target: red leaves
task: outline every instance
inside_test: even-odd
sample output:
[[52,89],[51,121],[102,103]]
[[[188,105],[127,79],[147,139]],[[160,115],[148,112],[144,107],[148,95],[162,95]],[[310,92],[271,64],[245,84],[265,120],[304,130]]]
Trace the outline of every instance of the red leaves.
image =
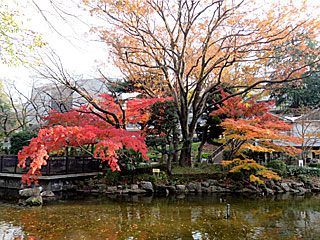
[[[238,119],[239,118],[251,118],[260,117],[258,118],[268,117],[268,119],[274,118],[272,115],[267,113],[272,105],[273,105],[275,101],[265,102],[256,102],[256,98],[254,97],[251,98],[247,100],[243,100],[241,96],[235,96],[230,98],[223,102],[223,106],[217,106],[220,108],[217,110],[212,112],[211,115],[224,115],[228,118]],[[230,95],[222,90],[221,93],[223,99],[227,98]]]
[[[108,162],[109,166],[114,170],[120,170],[117,160],[117,150],[121,149],[125,147],[128,149],[132,148],[135,152],[140,152],[144,159],[148,159],[146,154],[147,149],[140,131],[130,132],[122,128],[115,128],[109,123],[98,116],[99,112],[90,105],[84,105],[79,108],[66,113],[51,112],[48,117],[44,118],[47,122],[48,128],[40,130],[37,138],[32,139],[29,146],[25,147],[18,153],[19,161],[18,167],[26,167],[26,159],[31,158],[30,171],[23,177],[23,181],[28,182],[32,181],[38,175],[42,165],[46,165],[50,154],[60,154],[64,153],[65,147],[70,146],[78,147],[90,144],[95,144],[96,146],[94,153],[95,157]],[[164,101],[170,98],[163,98],[159,99],[144,99],[128,100],[126,103],[127,108],[126,110],[127,122],[134,123],[144,123],[148,118],[148,107],[157,101]],[[119,104],[108,94],[100,94],[101,101],[95,101],[100,107],[116,115],[122,122],[122,111]]]
[[40,170],[42,165],[46,165],[46,159],[48,159],[50,153],[62,153],[65,146],[81,146],[92,143],[96,144],[96,148],[94,154],[95,157],[99,158],[103,161],[107,161],[110,166],[113,170],[120,170],[117,161],[117,156],[116,151],[125,146],[133,149],[138,152],[139,151],[145,159],[148,159],[146,155],[147,149],[146,145],[144,143],[144,139],[136,133],[127,131],[123,129],[107,128],[109,129],[100,129],[94,126],[89,125],[82,127],[67,127],[59,125],[46,129],[41,129],[37,138],[32,139],[30,145],[25,147],[18,154],[20,167],[25,167],[26,159],[30,157],[31,159],[30,169],[27,174],[23,177],[23,181],[30,181],[29,177],[35,177],[37,171]]

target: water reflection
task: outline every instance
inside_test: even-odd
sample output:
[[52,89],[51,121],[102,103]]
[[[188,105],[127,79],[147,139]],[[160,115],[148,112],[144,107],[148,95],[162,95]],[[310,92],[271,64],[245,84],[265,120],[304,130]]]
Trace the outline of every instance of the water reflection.
[[24,239],[24,232],[23,232],[21,227],[14,226],[13,224],[9,224],[4,222],[0,222],[0,239],[3,240],[21,239]]
[[[120,196],[106,197],[85,195],[77,199],[62,200],[54,202],[40,208],[16,208],[6,205],[0,205],[0,221],[11,222],[16,226],[22,226],[24,231],[35,239],[178,239],[307,239],[320,239],[320,203],[320,195],[295,196],[288,194],[283,194],[269,197],[260,197],[249,195],[211,195],[195,196],[189,195],[182,198],[171,197],[163,198],[148,196]],[[225,219],[227,202],[231,205],[231,216],[229,220]]]

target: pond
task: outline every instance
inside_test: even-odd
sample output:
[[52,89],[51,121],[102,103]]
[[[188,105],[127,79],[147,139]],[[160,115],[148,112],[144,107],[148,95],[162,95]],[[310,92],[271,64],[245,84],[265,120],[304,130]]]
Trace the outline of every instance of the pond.
[[[316,239],[320,239],[320,195],[311,194],[300,196],[285,194],[280,194],[275,196],[221,195],[207,195],[198,196],[155,197],[151,196],[123,196],[113,197],[85,195],[74,198],[49,202],[40,208],[25,208],[19,207],[11,201],[1,201],[0,206],[0,239],[100,239],[208,239]],[[225,219],[227,202],[231,205],[230,219]]]

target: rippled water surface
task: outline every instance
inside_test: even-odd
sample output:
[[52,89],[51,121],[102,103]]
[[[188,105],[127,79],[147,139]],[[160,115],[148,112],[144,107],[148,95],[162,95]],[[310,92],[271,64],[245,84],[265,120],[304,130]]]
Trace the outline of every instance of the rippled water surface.
[[[54,201],[39,208],[21,208],[11,202],[0,201],[0,239],[118,239],[244,239],[320,239],[320,195],[295,196],[291,195],[280,195],[269,197],[262,197],[239,195],[201,195],[203,196],[157,197],[138,196],[116,197],[112,198],[97,196],[85,196],[74,199]],[[231,219],[225,219],[227,202],[231,205]]]

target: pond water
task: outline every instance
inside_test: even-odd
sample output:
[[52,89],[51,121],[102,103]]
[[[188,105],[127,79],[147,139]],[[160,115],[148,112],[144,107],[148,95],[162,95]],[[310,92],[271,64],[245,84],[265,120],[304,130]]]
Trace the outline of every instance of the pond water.
[[[116,197],[86,196],[77,196],[77,198],[49,202],[40,208],[25,208],[19,207],[11,201],[0,201],[0,239],[89,239],[203,239],[295,239],[320,239],[320,195],[313,194],[302,196],[296,196],[288,194],[261,197],[246,195],[217,195],[165,197],[139,196]],[[227,202],[231,205],[230,219],[225,219]]]

